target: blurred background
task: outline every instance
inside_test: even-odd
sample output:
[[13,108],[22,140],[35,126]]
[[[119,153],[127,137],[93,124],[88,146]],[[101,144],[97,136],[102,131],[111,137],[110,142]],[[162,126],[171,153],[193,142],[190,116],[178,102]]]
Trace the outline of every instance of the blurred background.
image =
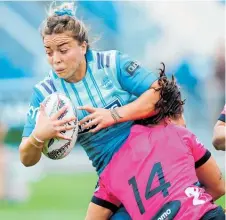
[[[77,1],[77,17],[83,20],[90,30],[90,38],[93,43],[92,48],[100,50],[117,49],[140,61],[143,65],[156,72],[162,61],[166,64],[167,75],[175,74],[178,82],[182,87],[184,98],[186,98],[185,113],[188,128],[192,130],[213,154],[225,175],[225,152],[216,152],[211,143],[213,127],[225,103],[225,1],[215,1],[86,1]],[[0,1],[0,114],[0,219],[33,220],[84,219],[85,212],[95,186],[97,178],[95,173],[83,150],[80,146],[76,146],[75,150],[67,157],[60,161],[53,161],[43,157],[39,164],[30,168],[24,168],[19,161],[18,146],[21,140],[21,135],[28,108],[33,85],[45,76],[49,70],[38,28],[44,18],[51,2],[35,1],[22,2],[18,1]],[[224,205],[224,200],[220,199],[219,204]]]

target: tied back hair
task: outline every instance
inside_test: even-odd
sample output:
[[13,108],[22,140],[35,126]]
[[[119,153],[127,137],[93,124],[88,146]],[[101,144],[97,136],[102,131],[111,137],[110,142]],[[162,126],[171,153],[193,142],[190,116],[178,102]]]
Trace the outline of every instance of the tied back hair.
[[48,16],[43,22],[40,28],[40,30],[43,40],[46,35],[48,35],[66,33],[70,34],[70,36],[71,36],[81,44],[85,41],[87,44],[87,51],[89,48],[88,30],[86,27],[84,23],[76,17],[76,11],[77,9],[74,2],[62,3],[61,4],[57,6],[55,1],[53,2],[52,2],[49,8]]
[[163,67],[160,69],[158,81],[160,88],[157,89],[153,88],[151,88],[157,90],[155,91],[160,91],[160,97],[159,101],[155,104],[155,109],[158,113],[157,114],[146,119],[142,119],[135,122],[143,125],[153,124],[157,124],[163,119],[167,117],[175,119],[177,119],[182,115],[183,111],[183,106],[185,102],[185,100],[183,100],[182,102],[180,89],[176,82],[175,78],[172,74],[172,76],[171,80],[167,78],[166,74],[165,73],[165,64],[161,63]]
[[76,18],[76,14],[77,6],[76,7],[75,2],[68,2],[62,3],[59,5],[58,6],[56,1],[54,1],[50,4],[49,9],[47,13],[49,17],[52,16],[57,15],[61,16],[66,15],[71,16],[75,18]]

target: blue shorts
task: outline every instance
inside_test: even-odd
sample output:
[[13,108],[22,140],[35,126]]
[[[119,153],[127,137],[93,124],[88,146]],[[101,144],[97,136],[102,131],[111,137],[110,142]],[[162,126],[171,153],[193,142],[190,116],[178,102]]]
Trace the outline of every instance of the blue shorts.
[[206,213],[205,214],[200,220],[225,220],[225,215],[224,211],[222,207],[218,206],[218,207],[214,209],[209,211]]
[[132,220],[132,219],[127,212],[123,206],[121,206],[114,214],[110,219],[111,220]]

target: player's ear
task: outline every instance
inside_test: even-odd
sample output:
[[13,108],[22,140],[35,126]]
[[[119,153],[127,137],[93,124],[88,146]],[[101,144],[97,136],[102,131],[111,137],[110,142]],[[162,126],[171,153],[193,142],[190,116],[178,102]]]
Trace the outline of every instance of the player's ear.
[[183,114],[181,114],[181,116],[179,118],[179,122],[181,126],[186,127],[186,122]]
[[80,44],[82,52],[85,56],[87,49],[87,42],[85,41],[84,40],[82,44],[81,42],[81,46]]

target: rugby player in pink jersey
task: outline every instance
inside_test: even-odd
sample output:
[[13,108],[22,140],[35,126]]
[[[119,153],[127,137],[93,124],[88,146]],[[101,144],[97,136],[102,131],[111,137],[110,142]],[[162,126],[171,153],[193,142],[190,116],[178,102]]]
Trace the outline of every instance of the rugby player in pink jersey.
[[[158,220],[171,219],[196,220],[200,219],[205,220],[213,219],[218,220],[225,219],[224,210],[212,202],[222,196],[225,192],[224,180],[218,167],[210,152],[208,151],[192,132],[185,128],[185,123],[182,115],[184,102],[181,99],[181,95],[178,87],[174,79],[168,81],[162,69],[160,74],[159,83],[161,86],[161,98],[155,108],[159,110],[159,114],[148,119],[139,121],[138,124],[133,126],[129,137],[123,146],[113,157],[111,161],[100,176],[99,185],[95,192],[87,212],[86,220],[107,220],[122,203],[130,215],[135,220]],[[201,189],[199,182],[204,185]]]
[[212,142],[214,146],[217,150],[221,150],[225,151],[225,138],[226,134],[225,127],[225,116],[226,110],[226,106],[225,104],[223,111],[221,112],[220,117],[219,117],[217,122],[214,127],[213,141]]

